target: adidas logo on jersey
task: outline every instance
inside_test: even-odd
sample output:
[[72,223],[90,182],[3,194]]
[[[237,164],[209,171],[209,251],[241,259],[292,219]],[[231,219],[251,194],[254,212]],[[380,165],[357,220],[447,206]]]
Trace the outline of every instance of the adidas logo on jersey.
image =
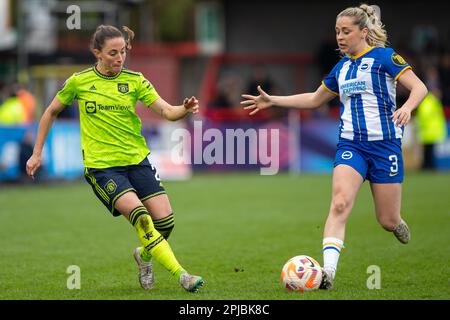
[[95,86],[96,85],[92,85],[89,90],[97,90]]

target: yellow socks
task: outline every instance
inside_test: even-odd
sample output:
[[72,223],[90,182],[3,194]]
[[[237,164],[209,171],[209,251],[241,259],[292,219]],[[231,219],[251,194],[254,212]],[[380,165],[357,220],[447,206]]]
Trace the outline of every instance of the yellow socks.
[[174,227],[174,216],[172,212],[170,215],[161,219],[155,220],[153,222],[156,230],[167,240],[171,233]]
[[151,217],[144,206],[139,206],[130,213],[129,219],[131,223],[136,229],[139,239],[143,246],[141,249],[141,258],[145,261],[150,261],[152,256],[161,264],[173,275],[178,279],[183,272],[185,271],[179,263],[174,255],[170,246],[163,236],[156,230]]

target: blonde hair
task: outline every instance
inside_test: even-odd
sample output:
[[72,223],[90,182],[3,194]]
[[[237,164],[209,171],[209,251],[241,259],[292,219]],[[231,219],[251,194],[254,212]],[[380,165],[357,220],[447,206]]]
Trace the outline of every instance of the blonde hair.
[[97,27],[97,28],[91,39],[91,49],[96,49],[101,51],[103,47],[106,40],[108,39],[120,37],[124,38],[126,45],[126,49],[129,50],[131,49],[131,42],[134,38],[134,33],[131,29],[126,26],[122,27],[123,32],[113,26],[109,25],[101,25]]
[[362,4],[358,7],[351,7],[347,8],[338,14],[336,18],[344,17],[344,16],[353,18],[355,25],[358,25],[361,31],[365,26],[368,30],[368,32],[366,40],[369,45],[375,47],[385,47],[388,42],[387,39],[387,33],[383,25],[377,12],[374,7],[367,4]]

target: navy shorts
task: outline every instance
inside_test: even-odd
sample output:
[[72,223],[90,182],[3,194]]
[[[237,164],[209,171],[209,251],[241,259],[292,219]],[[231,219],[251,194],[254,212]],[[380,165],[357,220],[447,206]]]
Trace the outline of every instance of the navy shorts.
[[392,140],[372,141],[354,141],[341,139],[338,144],[334,163],[334,167],[341,164],[349,165],[357,171],[364,179],[374,183],[399,183],[403,182],[404,172],[401,144],[401,139]]
[[155,196],[166,193],[155,167],[154,167],[146,157],[143,161],[136,165],[122,166],[98,169],[94,168],[85,168],[85,177],[87,181],[92,187],[95,194],[114,216],[119,216],[122,214],[115,209],[115,202],[120,196],[129,191],[134,191],[140,200],[144,201]]

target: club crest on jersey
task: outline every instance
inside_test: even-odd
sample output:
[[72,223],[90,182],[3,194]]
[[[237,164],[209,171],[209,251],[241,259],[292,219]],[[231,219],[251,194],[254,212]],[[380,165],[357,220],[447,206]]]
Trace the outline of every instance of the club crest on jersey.
[[405,60],[398,54],[397,53],[393,53],[391,56],[391,59],[394,64],[398,66],[402,66],[407,64]]
[[130,90],[129,89],[128,83],[118,83],[118,91],[122,93],[126,93]]
[[369,63],[363,63],[359,66],[359,70],[364,72],[369,70],[371,66]]
[[353,156],[352,152],[350,151],[344,151],[341,156],[342,159],[347,160],[351,159]]
[[116,191],[117,187],[116,183],[111,179],[105,184],[104,188],[107,192],[108,194],[112,194]]

